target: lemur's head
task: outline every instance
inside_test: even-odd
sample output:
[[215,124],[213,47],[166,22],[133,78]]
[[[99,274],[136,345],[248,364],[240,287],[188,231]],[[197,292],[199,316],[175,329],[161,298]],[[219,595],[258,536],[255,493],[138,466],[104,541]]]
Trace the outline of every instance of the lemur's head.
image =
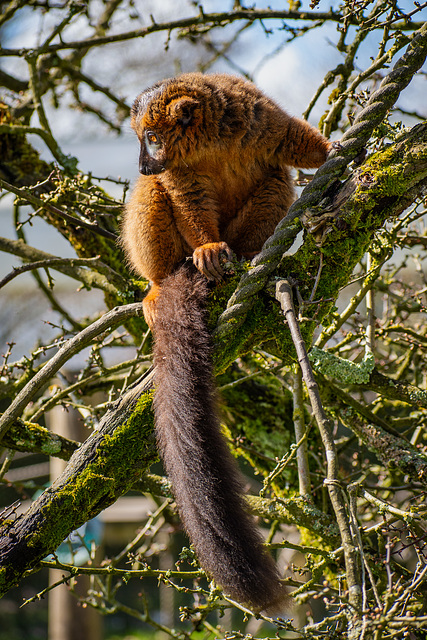
[[171,168],[188,165],[191,160],[192,153],[200,146],[197,141],[202,109],[201,102],[197,97],[197,91],[176,79],[170,79],[157,84],[141,93],[136,99],[131,110],[131,125],[137,135],[140,142],[139,169],[142,174],[147,175],[157,174]]

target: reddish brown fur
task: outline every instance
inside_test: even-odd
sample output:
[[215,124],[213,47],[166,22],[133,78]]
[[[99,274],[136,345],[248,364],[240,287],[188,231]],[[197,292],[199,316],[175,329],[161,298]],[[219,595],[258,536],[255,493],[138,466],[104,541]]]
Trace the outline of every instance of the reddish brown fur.
[[152,287],[144,302],[144,315],[154,331],[157,390],[155,402],[156,430],[166,469],[171,478],[183,522],[203,566],[230,596],[257,609],[280,608],[287,600],[273,561],[264,553],[258,532],[244,511],[239,478],[229,452],[221,437],[215,406],[210,357],[209,337],[204,320],[203,305],[207,293],[205,280],[187,266],[176,270],[185,257],[192,257],[196,267],[209,280],[221,278],[219,253],[249,257],[257,254],[295,198],[289,167],[316,168],[325,161],[331,145],[320,133],[305,122],[289,116],[252,84],[233,76],[191,73],[159,83],[138,96],[132,110],[132,125],[141,143],[140,166],[141,174],[126,209],[122,231],[123,244],[130,263],[139,274],[151,281]]
[[[331,145],[319,132],[304,121],[291,117],[251,83],[228,75],[206,75],[191,73],[158,84],[142,93],[136,100],[132,112],[132,125],[141,143],[141,162],[145,174],[139,178],[126,209],[122,233],[123,243],[130,262],[140,275],[157,285],[174,270],[181,260],[198,250],[197,268],[210,279],[218,278],[221,273],[212,262],[224,246],[217,243],[223,242],[239,256],[251,257],[260,250],[266,238],[270,236],[294,199],[294,193],[289,166],[308,168],[319,167],[325,160]],[[147,130],[161,136],[162,145],[153,158],[147,152],[144,136]],[[152,294],[145,306],[147,319],[152,325],[155,313],[155,298]],[[205,255],[205,245],[209,245],[209,252]]]
[[242,483],[234,461],[221,434],[213,382],[210,336],[206,326],[204,306],[208,293],[207,280],[190,263],[182,266],[164,281],[158,299],[158,311],[155,329],[154,361],[156,366],[156,393],[154,402],[157,438],[168,476],[171,480],[182,521],[203,567],[223,588],[228,596],[257,610],[267,609],[279,613],[288,601],[288,597],[279,577],[275,564],[262,547],[262,540],[253,520],[245,511],[242,496]]

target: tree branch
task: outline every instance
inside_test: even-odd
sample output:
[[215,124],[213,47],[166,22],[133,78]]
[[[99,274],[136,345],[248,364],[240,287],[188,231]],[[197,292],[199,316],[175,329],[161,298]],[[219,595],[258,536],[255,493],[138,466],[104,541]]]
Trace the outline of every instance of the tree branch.
[[[101,431],[94,433],[80,448],[70,462],[63,480],[53,486],[9,532],[5,529],[0,544],[0,558],[5,564],[3,587],[5,591],[19,578],[20,572],[37,565],[38,560],[57,546],[71,531],[126,491],[155,458],[150,394],[148,401],[141,393],[151,387],[142,383],[125,394],[113,407],[118,407],[118,413],[107,412],[103,418]],[[387,167],[392,166],[394,175],[401,174],[411,158],[412,175],[416,175],[423,163],[419,162],[421,151],[425,152],[427,132],[425,127],[409,133],[397,144],[380,153],[369,161],[369,170],[374,179],[369,181],[369,190],[364,180],[359,179],[344,207],[358,220],[365,215],[370,222],[369,228],[357,224],[328,234],[328,244],[335,252],[326,252],[317,295],[323,296],[326,283],[329,298],[338,295],[342,282],[346,281],[373,233],[393,210],[393,206],[402,207],[401,199],[408,193],[384,201],[382,181],[379,176],[387,174]],[[222,368],[237,356],[271,335],[271,307],[265,308],[261,296],[249,319],[241,328],[236,340],[218,341],[216,353],[217,365]],[[24,406],[70,356],[73,351],[65,344],[52,361],[46,365],[22,391],[3,417],[5,427],[16,419]],[[316,271],[316,255],[311,237],[307,237],[303,246],[292,258],[292,269],[303,282],[307,279],[307,272]],[[85,345],[110,325],[101,319],[96,329],[93,324],[85,332]],[[231,285],[226,285],[216,291],[215,309],[226,296]],[[405,185],[410,179],[414,192],[420,188],[419,175],[412,178],[406,172]],[[286,358],[291,358],[292,350],[289,343],[281,342],[281,348]],[[330,306],[331,302],[320,305],[316,325]],[[120,318],[112,312],[111,320],[117,325],[128,315],[125,307],[125,315]],[[77,351],[83,345],[77,335],[72,340]],[[303,522],[303,512],[300,508],[293,522]],[[127,305],[131,310],[130,317],[139,309],[141,305]],[[346,233],[352,238],[351,246],[345,243]],[[358,203],[357,209],[349,204],[353,197]],[[127,405],[127,393],[131,393],[131,404]],[[34,539],[34,547],[29,546],[28,538]],[[356,198],[360,191],[365,195],[364,199]],[[367,205],[360,212],[360,201]],[[340,257],[341,247],[345,254],[345,260]],[[307,512],[307,522],[310,527],[310,518]],[[275,322],[275,333],[279,336]]]
[[[332,10],[328,12],[280,11],[269,9],[264,10],[250,9],[238,9],[219,13],[206,13],[200,12],[197,16],[193,16],[168,22],[159,23],[153,22],[150,26],[118,34],[94,37],[82,40],[52,44],[44,48],[43,53],[51,53],[63,50],[70,49],[77,51],[83,49],[88,50],[94,47],[145,37],[151,34],[164,31],[169,33],[176,30],[194,29],[196,33],[198,28],[202,27],[206,28],[223,27],[238,21],[245,20],[251,23],[271,19],[315,21],[329,20],[338,23],[342,22],[343,17],[341,13]],[[32,50],[25,48],[15,49],[6,49],[2,49],[2,55],[23,57]],[[354,23],[358,22],[354,18]]]
[[[119,289],[123,289],[126,285],[124,279],[107,265],[103,263],[97,258],[88,258],[84,259],[74,258],[64,259],[45,252],[34,247],[28,245],[22,240],[13,240],[0,237],[0,251],[6,252],[20,257],[25,260],[30,260],[34,262],[17,269],[6,276],[0,283],[0,288],[19,274],[26,271],[41,268],[46,268],[53,267],[58,271],[82,283],[89,288],[95,287],[101,289],[110,294],[117,295]],[[87,269],[79,268],[85,264],[95,267],[95,269]]]
[[360,568],[358,561],[358,547],[353,540],[350,524],[347,513],[343,490],[338,478],[338,460],[336,448],[332,432],[332,425],[323,409],[317,384],[314,378],[309,359],[295,313],[292,297],[292,291],[288,281],[284,280],[279,280],[276,285],[276,296],[280,303],[291,333],[303,379],[307,389],[311,405],[319,430],[325,450],[327,473],[325,481],[337,521],[343,546],[350,605],[351,609],[348,615],[351,622],[348,638],[359,638],[361,627],[362,594]]
[[52,432],[45,428],[37,424],[28,421],[16,420],[4,435],[2,441],[2,445],[11,449],[22,452],[39,453],[59,458],[65,460],[69,460],[72,455],[81,444],[71,440]]
[[43,366],[19,393],[0,419],[0,439],[14,421],[18,418],[25,407],[34,396],[69,359],[105,331],[121,324],[129,318],[143,315],[142,303],[133,303],[116,308],[104,314],[101,318],[90,325],[72,338],[66,341],[53,358]]
[[122,494],[129,489],[156,457],[153,433],[153,421],[151,411],[151,394],[145,393],[152,388],[152,371],[124,393],[105,414],[98,427],[73,455],[66,469],[48,489],[34,502],[25,514],[3,524],[0,530],[0,596],[16,584],[25,572],[34,567],[49,553],[55,550],[68,534],[111,504]]
[[[415,447],[402,438],[394,435],[386,431],[377,424],[370,424],[363,420],[361,415],[353,410],[347,408],[340,415],[340,419],[346,427],[354,433],[381,461],[388,468],[397,468],[403,475],[408,474],[412,480],[422,485],[427,491],[427,456]],[[338,399],[338,407],[340,403]]]
[[[69,222],[75,227],[82,227],[90,230],[94,233],[98,234],[114,242],[117,242],[117,236],[95,224],[89,223],[66,212],[53,205],[48,201],[39,198],[27,189],[23,188],[18,188],[2,179],[0,179],[0,188],[15,194],[21,199],[29,203],[37,208],[43,208],[52,214],[61,218]],[[32,133],[27,126],[11,125],[6,125],[6,131],[11,132],[15,129],[21,133]],[[0,124],[0,134],[5,127]]]

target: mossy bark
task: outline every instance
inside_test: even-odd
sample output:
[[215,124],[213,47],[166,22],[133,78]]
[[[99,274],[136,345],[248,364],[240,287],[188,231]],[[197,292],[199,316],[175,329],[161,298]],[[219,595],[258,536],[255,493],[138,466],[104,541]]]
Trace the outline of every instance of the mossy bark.
[[61,459],[68,460],[78,447],[79,443],[68,439],[52,432],[42,426],[26,421],[16,420],[5,434],[2,440],[2,444],[8,448],[22,452],[41,453],[50,456],[57,457]]
[[157,456],[154,437],[153,418],[151,410],[152,388],[152,373],[141,382],[128,390],[105,415],[98,429],[76,450],[63,473],[31,506],[27,512],[12,521],[5,521],[0,530],[0,596],[18,583],[24,573],[34,568],[49,552],[53,552],[67,535],[111,504],[134,484],[144,470],[150,466]]
[[[306,218],[324,219],[321,235],[306,234],[303,243],[296,253],[283,259],[277,270],[276,277],[293,277],[303,299],[309,299],[319,270],[320,254],[322,254],[322,269],[315,296],[318,305],[311,305],[309,310],[312,321],[305,321],[301,328],[307,344],[311,344],[311,338],[316,327],[326,322],[342,287],[350,281],[354,268],[366,252],[377,229],[381,228],[388,218],[397,216],[425,192],[427,185],[427,122],[414,127],[396,142],[373,155],[354,171],[348,180],[335,189],[334,194],[315,211],[306,211]],[[217,371],[223,371],[238,357],[263,341],[274,339],[285,363],[290,364],[295,361],[295,353],[289,333],[282,328],[283,324],[279,304],[273,298],[261,293],[243,324],[233,335],[217,339],[216,362]]]

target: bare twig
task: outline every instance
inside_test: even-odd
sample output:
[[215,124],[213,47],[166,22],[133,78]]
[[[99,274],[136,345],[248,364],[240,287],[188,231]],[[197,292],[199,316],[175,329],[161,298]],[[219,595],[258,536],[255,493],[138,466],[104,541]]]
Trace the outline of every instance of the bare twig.
[[53,358],[41,369],[37,373],[22,390],[0,418],[0,437],[4,434],[15,419],[19,417],[22,411],[31,399],[70,358],[80,351],[94,339],[107,330],[119,325],[131,317],[143,315],[142,307],[142,303],[133,303],[116,308],[106,313],[98,320],[70,339],[61,347]]
[[335,334],[355,311],[368,292],[372,287],[376,279],[378,278],[383,262],[376,264],[375,268],[367,273],[359,290],[351,299],[347,306],[337,319],[332,324],[322,331],[315,344],[317,347],[321,348],[325,345],[329,338]]
[[298,366],[293,376],[293,418],[296,442],[300,444],[297,451],[297,460],[299,484],[299,491],[301,496],[311,496],[311,491],[310,472],[308,458],[307,438],[305,437],[307,432],[307,427],[304,420],[304,406],[303,401],[302,374],[301,367]]
[[[331,10],[327,12],[317,12],[313,11],[307,12],[265,9],[248,9],[244,8],[220,13],[206,13],[200,12],[198,15],[162,23],[154,22],[146,27],[117,34],[90,37],[86,39],[67,42],[63,40],[59,43],[51,44],[44,49],[44,53],[52,53],[63,50],[70,49],[77,51],[130,40],[144,37],[156,32],[193,29],[196,34],[198,28],[203,27],[225,26],[227,24],[231,24],[237,21],[246,20],[252,23],[258,20],[278,19],[289,20],[299,20],[303,19],[312,22],[316,22],[320,20],[330,20],[337,23],[342,22],[342,13]],[[13,49],[3,48],[2,55],[10,56],[24,56],[28,53],[32,50],[27,48]],[[411,23],[410,28],[414,28]]]
[[2,288],[20,274],[41,268],[46,269],[50,267],[54,267],[69,264],[72,266],[80,266],[90,264],[97,260],[96,256],[95,258],[82,259],[66,258],[53,258],[39,261],[23,265],[15,268],[0,281],[0,288]]
[[[368,288],[366,295],[367,324],[366,335],[365,355],[369,354],[373,354],[375,343],[375,310],[374,306],[375,302],[373,287],[372,286]],[[371,252],[367,252],[367,258],[366,270],[369,274],[373,268]]]
[[[18,196],[24,201],[28,202],[38,208],[40,207],[45,209],[54,215],[58,216],[78,227],[82,227],[91,230],[92,232],[107,238],[115,242],[117,241],[117,236],[110,232],[95,224],[89,223],[65,212],[48,202],[37,197],[27,189],[16,187],[13,185],[0,178],[0,187]],[[26,127],[20,127],[17,125],[13,127],[9,127],[9,129],[26,129]],[[0,124],[0,134],[3,127]]]
[[[0,237],[0,250],[17,256],[31,263],[13,271],[9,274],[1,281],[0,286],[4,286],[8,282],[17,275],[25,271],[53,267],[58,271],[82,283],[87,287],[94,287],[99,288],[111,294],[117,295],[119,288],[126,289],[126,281],[115,271],[96,257],[88,259],[73,258],[67,259],[61,258],[45,252],[27,244],[22,240],[12,240],[4,237]],[[92,264],[95,269],[81,268],[85,265]]]
[[352,610],[349,614],[349,638],[359,638],[362,621],[361,616],[362,595],[360,569],[358,563],[358,549],[354,543],[347,514],[343,491],[338,478],[338,460],[330,422],[323,409],[316,381],[315,381],[308,356],[296,317],[292,299],[292,291],[288,281],[282,279],[276,283],[276,297],[280,303],[291,333],[304,381],[306,385],[313,411],[322,439],[325,450],[327,465],[327,476],[325,481],[336,517],[343,545],[350,604]]

